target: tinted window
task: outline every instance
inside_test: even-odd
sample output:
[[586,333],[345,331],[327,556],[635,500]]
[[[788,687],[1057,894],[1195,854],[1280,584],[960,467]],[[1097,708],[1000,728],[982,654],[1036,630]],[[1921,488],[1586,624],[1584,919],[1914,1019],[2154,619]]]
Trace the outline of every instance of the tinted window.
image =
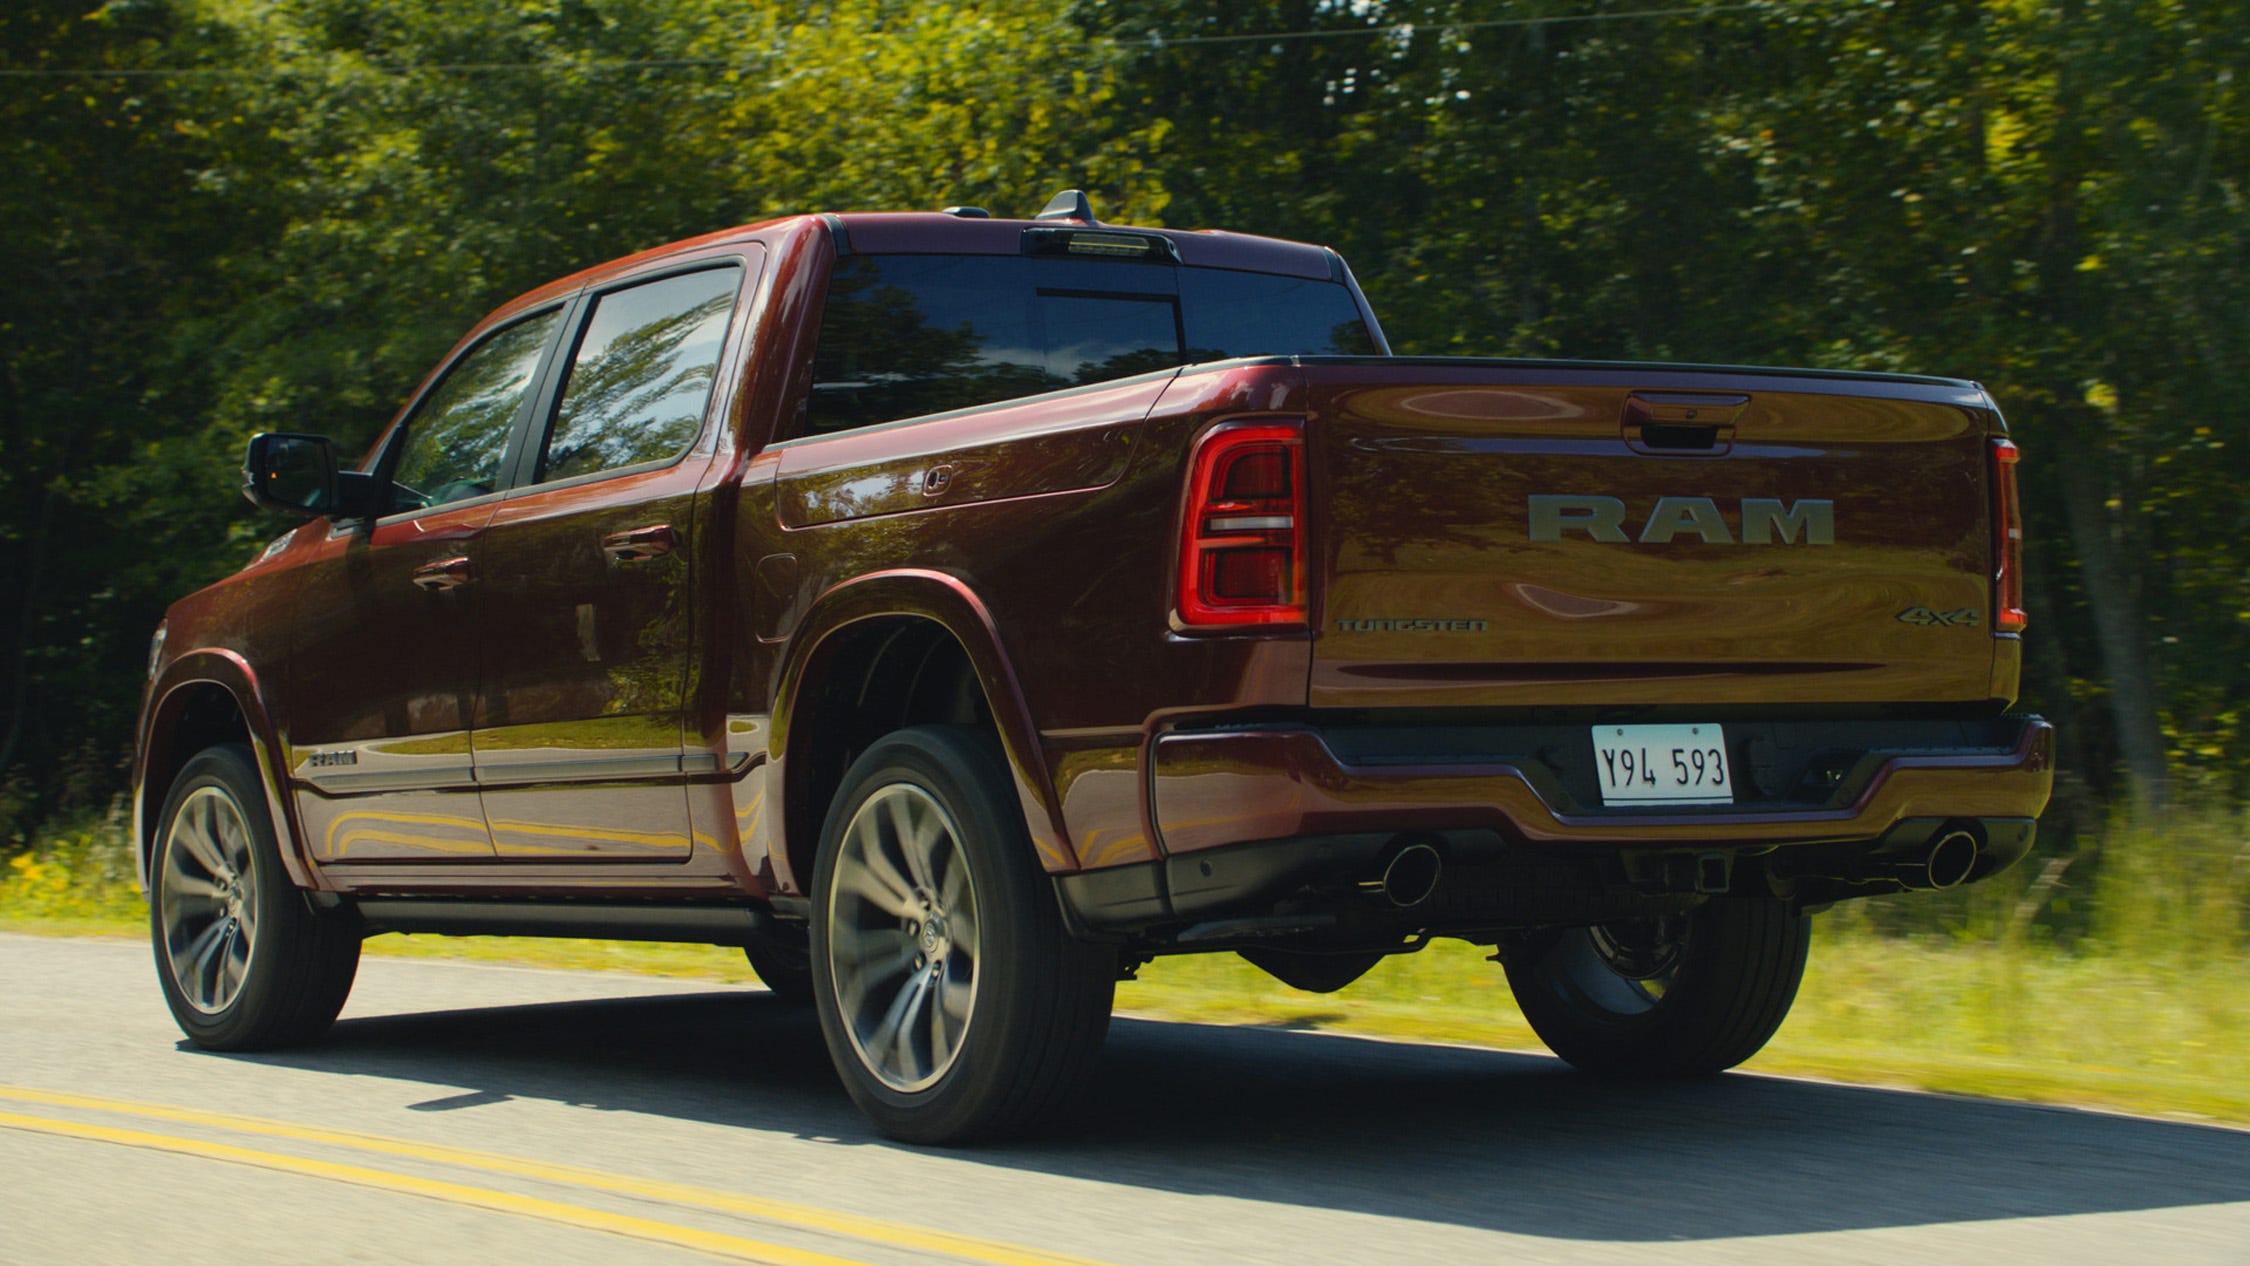
[[549,482],[679,456],[700,432],[742,271],[738,265],[684,274],[610,292],[599,297],[579,342],[543,456],[540,479]]
[[1271,355],[1376,355],[1378,350],[1349,292],[1338,283],[1300,278],[1210,269],[1181,269],[1180,278],[1181,305],[1186,318],[1186,333],[1192,361]]
[[426,396],[406,424],[402,450],[394,468],[388,510],[422,509],[493,492],[498,487],[500,466],[516,418],[536,374],[542,354],[562,315],[555,309],[494,332],[460,360]]
[[862,255],[838,261],[824,308],[807,430],[823,432],[951,410],[1206,360],[1266,354],[1365,354],[1375,350],[1349,292],[1338,283],[1148,263],[1026,257]]

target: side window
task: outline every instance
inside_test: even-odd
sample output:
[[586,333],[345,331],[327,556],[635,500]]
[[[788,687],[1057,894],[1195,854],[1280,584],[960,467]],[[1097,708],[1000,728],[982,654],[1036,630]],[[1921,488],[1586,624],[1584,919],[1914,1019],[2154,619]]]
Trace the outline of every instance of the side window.
[[543,352],[562,316],[556,309],[495,331],[456,363],[408,419],[385,512],[423,509],[490,493],[499,486],[500,468],[517,414],[535,378]]
[[599,297],[577,346],[540,463],[539,482],[556,481],[678,456],[692,444],[701,429],[743,269],[738,265],[673,276],[609,292]]

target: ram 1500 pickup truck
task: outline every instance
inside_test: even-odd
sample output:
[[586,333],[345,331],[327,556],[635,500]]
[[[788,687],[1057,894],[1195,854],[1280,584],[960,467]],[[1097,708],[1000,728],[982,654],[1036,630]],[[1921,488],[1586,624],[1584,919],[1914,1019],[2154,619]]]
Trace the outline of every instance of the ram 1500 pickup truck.
[[1911,376],[1691,365],[1398,357],[1334,251],[1255,236],[1108,226],[1072,191],[1031,221],[949,212],[796,216],[704,236],[587,270],[510,301],[460,340],[354,469],[319,435],[261,434],[248,446],[243,491],[305,520],[234,575],[175,604],[154,636],[132,801],[161,989],[194,1043],[242,1050],[310,1039],[338,1014],[364,937],[381,933],[588,935],[734,945],[781,998],[811,1003],[850,1095],[890,1135],[949,1142],[1031,1127],[1085,1087],[1118,981],[1157,955],[1232,951],[1301,990],[1331,991],[1438,936],[1491,946],[1530,1024],[1573,1065],[1614,1076],[1716,1072],[1759,1050],[1796,996],[1812,913],[1843,898],[1977,882],[2024,856],[2051,786],[2051,729],[2014,712],[2024,622],[2013,448],[1996,404],[1973,382]]

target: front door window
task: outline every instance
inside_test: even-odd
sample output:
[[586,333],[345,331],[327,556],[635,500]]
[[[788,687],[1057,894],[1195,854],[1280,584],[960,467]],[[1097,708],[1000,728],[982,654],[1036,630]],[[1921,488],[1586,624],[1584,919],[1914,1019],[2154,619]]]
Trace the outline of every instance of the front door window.
[[497,331],[457,362],[425,397],[405,426],[385,513],[425,509],[497,491],[514,422],[532,386],[543,353],[562,315],[555,309]]

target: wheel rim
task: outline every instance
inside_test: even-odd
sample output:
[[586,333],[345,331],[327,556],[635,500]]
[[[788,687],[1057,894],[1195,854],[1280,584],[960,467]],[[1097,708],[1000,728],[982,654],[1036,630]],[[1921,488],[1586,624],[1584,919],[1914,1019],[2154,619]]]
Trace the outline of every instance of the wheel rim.
[[1639,1014],[1659,1006],[1676,980],[1687,949],[1689,919],[1675,916],[1663,918],[1619,921],[1586,928],[1586,954],[1574,962],[1570,976],[1588,1000],[1615,1014]]
[[827,956],[843,1026],[863,1067],[892,1090],[910,1094],[936,1084],[958,1059],[974,1008],[980,945],[975,890],[957,827],[936,799],[918,786],[902,783],[883,787],[863,802],[843,833],[827,904]]
[[218,787],[201,787],[185,798],[169,824],[159,885],[167,964],[182,996],[199,1013],[214,1014],[227,1008],[239,993],[256,949],[256,872],[249,825],[234,798]]

